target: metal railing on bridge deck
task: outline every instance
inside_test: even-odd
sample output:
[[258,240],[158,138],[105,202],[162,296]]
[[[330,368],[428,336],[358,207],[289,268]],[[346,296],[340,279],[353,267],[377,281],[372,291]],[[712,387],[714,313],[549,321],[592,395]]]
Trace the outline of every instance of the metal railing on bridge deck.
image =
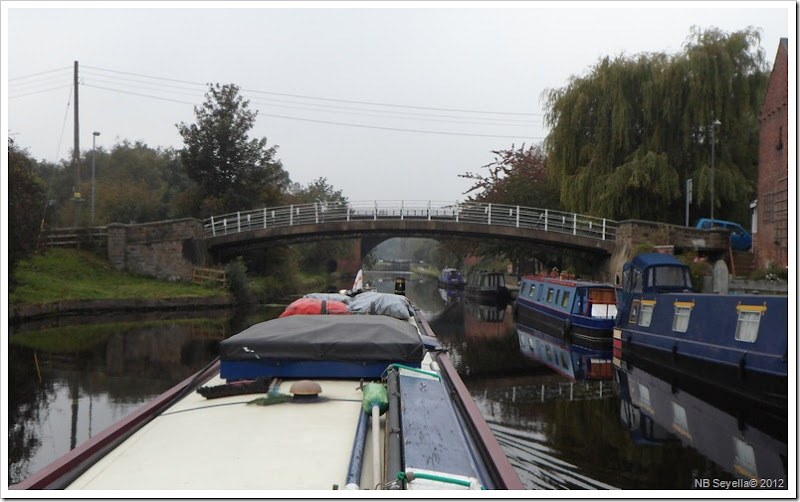
[[617,222],[608,219],[544,209],[521,206],[472,202],[402,201],[332,202],[320,202],[259,209],[214,216],[204,221],[206,237],[211,237],[263,229],[333,222],[375,220],[411,220],[448,221],[527,229],[537,229],[545,231],[586,237],[602,240],[615,240]]

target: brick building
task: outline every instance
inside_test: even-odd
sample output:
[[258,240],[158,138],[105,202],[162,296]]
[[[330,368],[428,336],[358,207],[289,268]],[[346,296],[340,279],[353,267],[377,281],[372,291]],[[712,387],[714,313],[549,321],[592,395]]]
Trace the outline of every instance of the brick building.
[[753,245],[756,267],[761,271],[771,264],[788,267],[789,224],[788,157],[790,145],[788,139],[788,39],[781,38],[760,117],[759,165],[757,201]]

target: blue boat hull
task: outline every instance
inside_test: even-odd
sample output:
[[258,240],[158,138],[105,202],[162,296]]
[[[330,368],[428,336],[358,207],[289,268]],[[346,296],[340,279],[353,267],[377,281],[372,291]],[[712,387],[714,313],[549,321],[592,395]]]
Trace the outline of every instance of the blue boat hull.
[[[622,359],[635,365],[637,360],[655,364],[742,398],[778,410],[785,410],[788,392],[788,301],[787,297],[744,295],[714,295],[691,293],[657,293],[634,298],[630,303],[630,309],[620,318],[617,335]],[[739,312],[748,309],[759,314],[757,333],[753,341],[738,334],[742,329]],[[684,325],[676,329],[676,312],[682,308],[690,314]],[[642,327],[643,305],[648,309],[649,325]]]
[[576,345],[590,350],[611,351],[612,345],[614,319],[594,319],[568,314],[542,306],[523,298],[517,298],[514,315],[518,324],[530,329],[534,329],[557,339],[562,343]]

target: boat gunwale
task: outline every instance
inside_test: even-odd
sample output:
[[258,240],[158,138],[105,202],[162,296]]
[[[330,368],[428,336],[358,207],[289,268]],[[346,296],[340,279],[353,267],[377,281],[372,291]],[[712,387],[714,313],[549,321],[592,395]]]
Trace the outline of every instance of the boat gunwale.
[[62,489],[90,467],[100,458],[118,446],[127,438],[163,412],[185,395],[185,391],[192,390],[210,379],[219,372],[220,363],[219,358],[216,358],[204,368],[193,374],[134,411],[68,452],[40,470],[19,483],[9,486],[12,490]]

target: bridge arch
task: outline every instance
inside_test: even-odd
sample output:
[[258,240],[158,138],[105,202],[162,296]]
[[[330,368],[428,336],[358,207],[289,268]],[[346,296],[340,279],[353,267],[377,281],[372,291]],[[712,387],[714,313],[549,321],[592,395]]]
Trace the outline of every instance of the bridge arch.
[[502,239],[541,243],[606,255],[610,255],[614,249],[617,223],[612,220],[552,210],[519,206],[469,202],[397,201],[368,201],[370,202],[316,203],[267,208],[212,217],[203,222],[209,251],[215,254],[227,254],[277,244],[286,244],[331,238],[390,237],[418,237],[474,239]]

